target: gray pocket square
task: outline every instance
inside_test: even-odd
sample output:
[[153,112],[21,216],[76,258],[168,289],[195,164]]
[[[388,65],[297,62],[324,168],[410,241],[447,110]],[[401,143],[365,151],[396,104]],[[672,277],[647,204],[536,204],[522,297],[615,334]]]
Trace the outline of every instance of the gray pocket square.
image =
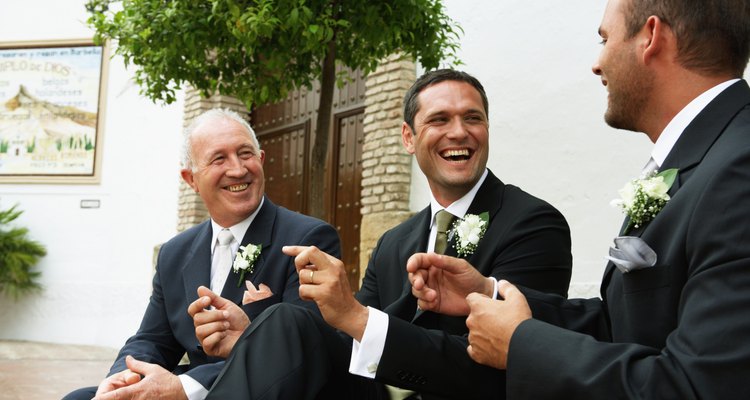
[[615,247],[609,248],[609,256],[604,257],[613,262],[618,269],[623,273],[627,273],[635,270],[652,267],[656,264],[657,256],[655,252],[639,237],[627,236],[622,236],[614,239]]

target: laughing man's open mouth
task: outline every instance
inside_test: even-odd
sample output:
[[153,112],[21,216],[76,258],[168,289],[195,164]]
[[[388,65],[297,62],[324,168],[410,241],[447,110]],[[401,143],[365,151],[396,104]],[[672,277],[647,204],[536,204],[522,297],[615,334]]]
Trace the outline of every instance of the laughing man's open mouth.
[[471,153],[469,149],[452,149],[443,151],[440,155],[445,159],[449,161],[459,162],[461,161],[465,161],[471,158]]

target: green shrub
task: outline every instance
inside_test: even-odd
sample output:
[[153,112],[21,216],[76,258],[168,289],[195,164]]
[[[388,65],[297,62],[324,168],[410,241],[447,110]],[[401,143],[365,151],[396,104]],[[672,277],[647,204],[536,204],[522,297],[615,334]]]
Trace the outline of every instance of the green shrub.
[[11,222],[21,215],[23,211],[16,211],[16,205],[7,210],[0,210],[0,292],[17,300],[21,295],[42,289],[36,280],[40,276],[40,272],[32,270],[42,256],[46,255],[46,250],[43,245],[28,238],[28,228],[9,226]]

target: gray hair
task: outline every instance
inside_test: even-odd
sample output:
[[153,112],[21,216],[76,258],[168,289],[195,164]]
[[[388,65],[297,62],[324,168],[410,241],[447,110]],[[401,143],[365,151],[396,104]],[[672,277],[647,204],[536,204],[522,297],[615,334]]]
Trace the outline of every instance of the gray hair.
[[231,120],[240,124],[246,131],[257,149],[260,150],[260,145],[254,131],[248,122],[236,112],[228,109],[211,109],[197,116],[184,131],[184,137],[182,153],[182,165],[184,169],[194,169],[192,153],[192,136],[197,127],[208,121],[217,120]]

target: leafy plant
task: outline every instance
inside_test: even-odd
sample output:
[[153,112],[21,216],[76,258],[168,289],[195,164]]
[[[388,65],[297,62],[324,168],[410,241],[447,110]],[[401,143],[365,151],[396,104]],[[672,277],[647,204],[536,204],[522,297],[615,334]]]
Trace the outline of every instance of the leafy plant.
[[22,295],[31,292],[41,290],[40,284],[35,280],[40,276],[40,272],[32,270],[42,256],[46,255],[46,250],[43,245],[28,238],[28,229],[21,227],[13,227],[9,224],[20,216],[23,211],[16,211],[16,205],[7,210],[0,210],[0,292],[17,299]]
[[334,85],[347,80],[346,68],[371,73],[385,57],[398,52],[418,60],[427,69],[436,69],[444,58],[457,65],[458,34],[462,30],[445,13],[440,0],[170,0],[88,0],[86,6],[90,16],[88,22],[95,30],[95,39],[100,43],[107,39],[118,40],[116,52],[124,58],[126,64],[136,64],[135,79],[144,94],[153,100],[171,103],[182,84],[188,83],[206,95],[218,93],[237,97],[248,106],[283,100],[289,91],[311,86],[314,81],[321,81],[319,107],[311,158],[310,214],[321,218],[324,214],[323,199],[324,170],[330,132]]

